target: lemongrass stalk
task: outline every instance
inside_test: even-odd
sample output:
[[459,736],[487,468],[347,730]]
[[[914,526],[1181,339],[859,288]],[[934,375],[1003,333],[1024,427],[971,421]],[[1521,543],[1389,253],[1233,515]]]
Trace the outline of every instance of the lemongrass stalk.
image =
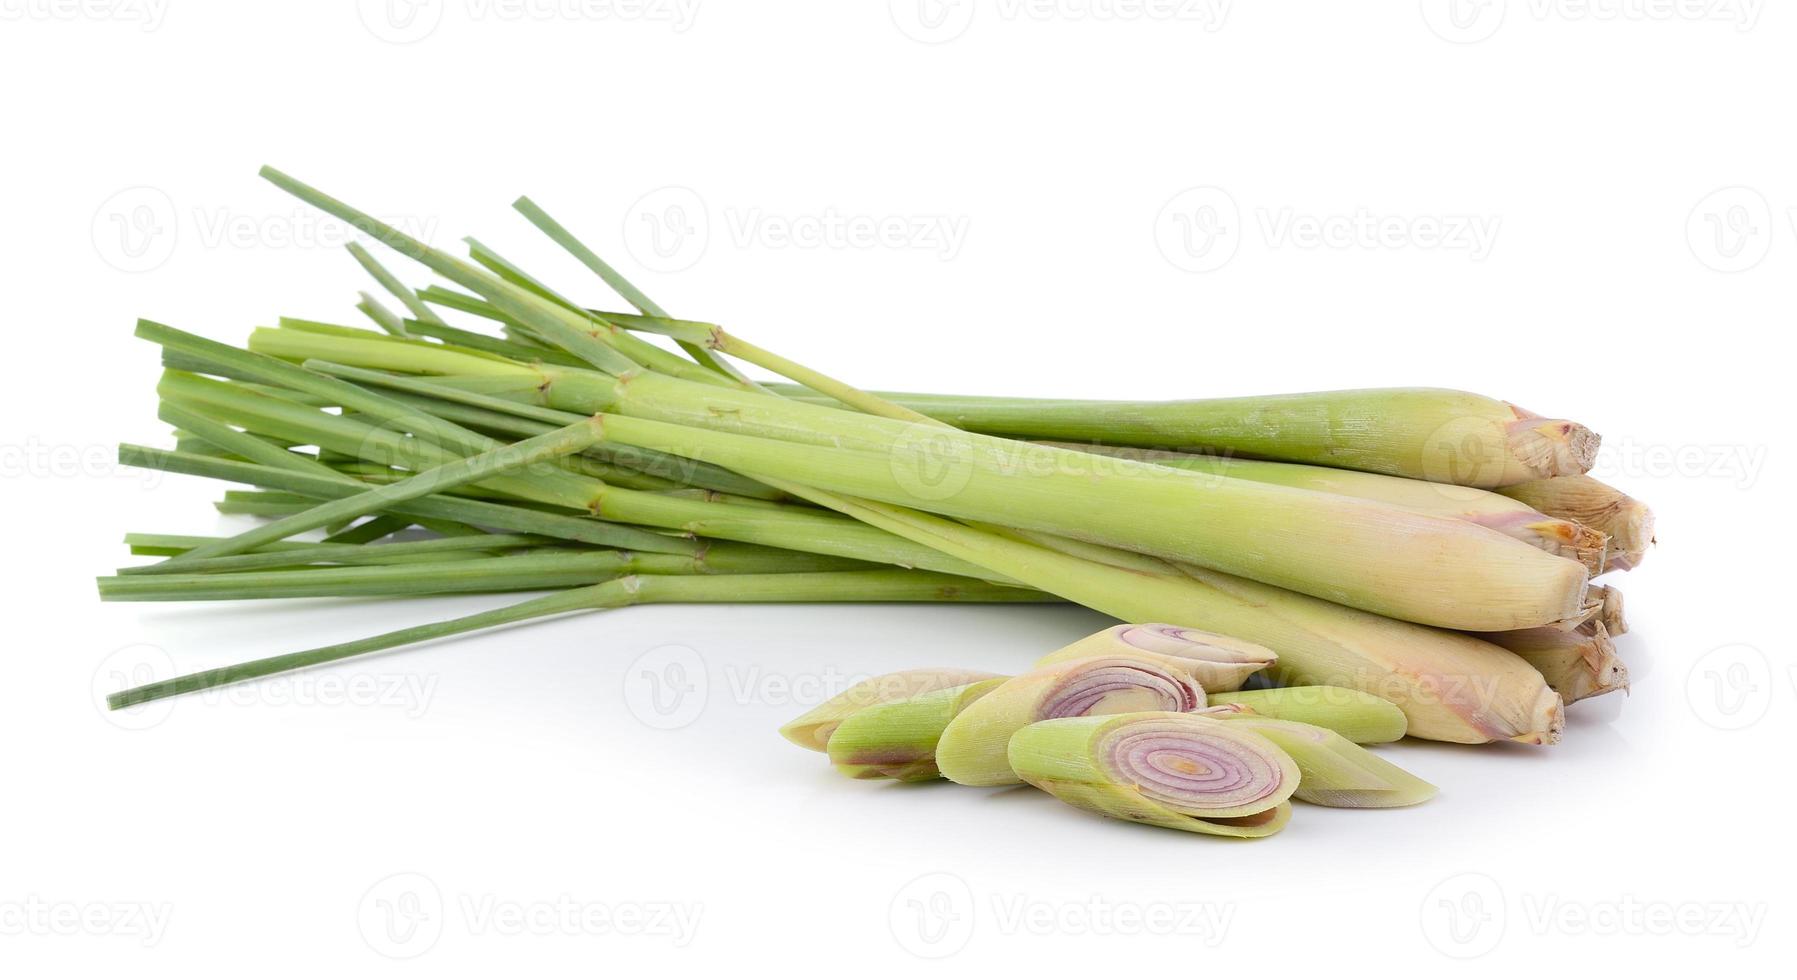
[[1629,683],[1628,671],[1618,656],[1607,629],[1601,621],[1593,620],[1572,631],[1544,628],[1489,634],[1488,640],[1512,651],[1535,667],[1567,704],[1618,690],[1626,690]]
[[1122,656],[1144,652],[1177,660],[1208,694],[1238,690],[1249,677],[1271,665],[1277,658],[1273,651],[1261,645],[1207,631],[1156,623],[1113,626],[1047,654],[1036,661],[1037,667],[1096,656]]
[[969,705],[1005,682],[997,677],[930,692],[897,701],[870,706],[850,714],[828,738],[827,753],[839,773],[858,779],[890,778],[907,783],[940,778],[934,755],[944,728]]
[[1039,602],[1041,594],[931,573],[883,570],[854,572],[688,576],[628,576],[442,622],[421,625],[353,641],[194,673],[133,688],[108,696],[108,706],[114,709],[314,666],[358,655],[543,617],[656,603],[914,602]]
[[698,556],[562,549],[550,549],[518,555],[416,564],[315,567],[289,570],[103,577],[98,580],[100,598],[105,601],[171,601],[416,595],[465,592],[525,591],[591,584],[628,574],[674,575],[691,574],[763,574],[869,570],[871,566],[850,560],[795,553],[780,553],[751,548],[734,549],[719,547]]
[[[414,292],[402,283],[364,248],[359,243],[350,242],[345,247],[355,259],[376,281],[383,288],[400,301],[415,319],[430,322],[441,322],[434,312],[420,300]],[[396,335],[405,336],[407,332],[402,328]]]
[[1239,705],[1263,717],[1302,723],[1328,729],[1358,744],[1372,744],[1396,741],[1406,734],[1408,722],[1403,711],[1390,701],[1372,694],[1344,687],[1310,685],[1302,686],[1239,691],[1211,694],[1208,699],[1211,707]]
[[1324,466],[1255,460],[1124,447],[1072,444],[1058,445],[1100,455],[1134,460],[1225,477],[1361,498],[1479,524],[1552,553],[1581,563],[1593,576],[1605,570],[1606,534],[1572,521],[1549,517],[1516,500],[1490,490]]
[[1021,781],[1006,759],[1011,736],[1026,726],[1047,719],[1148,711],[1190,711],[1205,705],[1205,691],[1180,659],[1134,650],[1120,653],[1053,662],[1012,677],[960,712],[946,726],[935,749],[936,763],[944,777],[963,785],[982,786],[1010,785]]
[[[302,542],[275,542],[252,549],[252,553],[194,561],[183,573],[192,575],[250,571],[290,566],[296,563],[358,565],[410,564],[420,561],[454,560],[527,547],[538,547],[551,543],[554,539],[532,535],[504,534],[480,534],[384,544],[310,544]],[[161,575],[169,572],[165,563],[122,569],[120,575]],[[188,543],[180,552],[224,539],[202,537],[186,539]],[[299,544],[298,549],[273,547],[282,544]]]
[[1410,735],[1428,739],[1467,743],[1510,740],[1528,743],[1558,742],[1564,721],[1561,701],[1532,666],[1507,650],[1467,635],[1384,618],[1246,580],[1189,566],[1163,566],[1145,559],[1143,567],[1129,568],[1059,551],[901,508],[822,496],[817,501],[870,524],[1124,621],[1191,623],[1278,650],[1279,661],[1270,671],[1276,684],[1345,686],[1375,694],[1398,705],[1406,715]]
[[781,727],[780,735],[797,746],[826,753],[831,736],[845,720],[860,711],[879,705],[901,701],[931,692],[945,690],[1000,677],[994,673],[958,668],[921,668],[880,675],[861,681],[813,708]]
[[1344,808],[1388,808],[1414,805],[1436,796],[1437,788],[1329,728],[1293,721],[1261,717],[1251,712],[1236,712],[1233,707],[1208,715],[1264,736],[1293,758],[1302,776],[1293,798],[1312,804]]
[[605,415],[608,436],[614,440],[708,460],[762,479],[773,473],[811,487],[962,518],[1025,527],[1216,568],[1364,610],[1429,625],[1490,630],[1538,626],[1578,616],[1584,607],[1585,567],[1478,526],[1347,498],[1234,481],[1207,486],[1192,474],[1160,467],[1106,477],[1101,495],[1088,480],[993,472],[974,465],[958,473],[966,482],[949,494],[913,482],[918,471],[904,456],[805,446],[623,416]]
[[1265,837],[1280,830],[1290,818],[1289,799],[1300,785],[1300,770],[1292,758],[1263,736],[1247,728],[1189,714],[1144,712],[1104,717],[1060,718],[1039,722],[1017,731],[1009,746],[1009,765],[1027,782],[1076,807],[1109,817],[1185,831],[1239,838]]
[[1353,390],[1162,402],[1005,398],[877,392],[885,398],[964,429],[1012,437],[1189,450],[1355,469],[1434,482],[1494,488],[1542,478],[1586,473],[1595,458],[1599,436],[1575,422],[1541,417],[1511,404],[1475,394],[1443,389],[1402,388]]
[[278,540],[337,521],[379,511],[399,503],[506,473],[516,473],[543,461],[575,453],[603,438],[602,423],[596,418],[486,453],[444,463],[403,481],[374,488],[357,495],[318,503],[313,509],[242,533],[231,539],[201,547],[169,560],[171,566],[185,565],[198,559],[227,556],[269,541]]
[[1561,476],[1556,478],[1537,480],[1503,488],[1502,493],[1544,513],[1596,528],[1610,537],[1610,551],[1606,566],[1607,570],[1627,570],[1638,565],[1654,541],[1654,517],[1647,505],[1596,479],[1586,476]]

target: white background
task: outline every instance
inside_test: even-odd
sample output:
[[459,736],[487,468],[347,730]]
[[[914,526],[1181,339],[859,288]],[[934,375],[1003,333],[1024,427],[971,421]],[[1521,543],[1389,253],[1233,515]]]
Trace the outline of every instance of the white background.
[[[193,2],[75,6],[0,0],[4,196],[7,677],[0,690],[8,800],[0,810],[0,963],[15,976],[129,971],[132,976],[593,974],[599,968],[875,976],[937,963],[965,976],[1143,967],[1234,976],[1273,967],[1406,975],[1465,961],[1487,977],[1655,965],[1665,971],[1758,975],[1792,955],[1789,754],[1797,695],[1787,624],[1791,285],[1797,264],[1797,141],[1789,124],[1797,24],[1788,5],[1696,2],[1250,3],[1155,5],[946,1],[514,6],[462,0],[401,6]],[[95,700],[127,679],[265,655],[494,605],[496,599],[100,606],[89,577],[125,562],[122,533],[228,531],[209,506],[221,486],[112,467],[112,443],[167,441],[154,413],[155,350],[129,336],[140,314],[233,342],[282,313],[350,322],[363,277],[324,225],[254,175],[267,162],[450,244],[470,233],[580,296],[606,296],[506,207],[529,192],[680,315],[708,319],[868,387],[1147,399],[1400,384],[1465,387],[1587,422],[1607,437],[1598,473],[1655,505],[1663,543],[1622,584],[1635,630],[1620,642],[1635,690],[1575,707],[1558,747],[1399,745],[1389,754],[1444,790],[1428,805],[1400,812],[1301,810],[1282,835],[1250,845],[1099,821],[1032,792],[849,783],[774,735],[777,725],[850,677],[941,663],[1009,671],[1105,622],[1075,609],[650,607],[469,638],[126,716],[104,716]],[[643,672],[678,665],[693,688],[669,731],[645,723]],[[803,237],[850,219],[899,229],[882,243]]]

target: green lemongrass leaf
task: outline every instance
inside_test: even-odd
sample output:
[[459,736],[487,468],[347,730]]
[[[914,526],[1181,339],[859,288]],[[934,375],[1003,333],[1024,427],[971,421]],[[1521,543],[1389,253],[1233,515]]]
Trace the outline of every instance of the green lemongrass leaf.
[[1279,831],[1291,817],[1288,801],[1301,782],[1297,764],[1271,741],[1253,731],[1195,715],[1166,712],[1143,712],[1110,716],[1051,719],[1026,726],[1014,735],[1009,746],[1009,764],[1025,781],[1074,806],[1114,818],[1190,832],[1242,838],[1263,837]]
[[[359,264],[389,293],[401,302],[414,318],[425,321],[437,321],[436,314],[365,249],[358,243],[350,242],[345,247]],[[394,333],[400,336],[407,335],[403,327]]]
[[405,320],[385,306],[375,297],[365,291],[358,293],[358,301],[355,305],[356,309],[364,314],[371,321],[388,333],[395,336],[406,336]]
[[965,708],[1004,682],[998,677],[860,709],[843,721],[828,738],[827,749],[831,762],[840,773],[858,779],[890,778],[906,782],[924,781],[941,777],[935,761],[936,746],[945,727]]
[[[183,573],[192,575],[247,571],[290,566],[296,563],[363,565],[399,564],[477,557],[482,554],[550,544],[555,540],[544,535],[483,534],[381,544],[311,544],[303,542],[275,542],[253,549],[251,553],[197,561],[187,566]],[[163,553],[178,553],[223,539],[198,537],[184,539],[184,547],[170,549],[165,539]],[[120,570],[122,575],[161,575],[169,572],[163,563]],[[130,540],[140,536],[127,536],[135,554],[139,545]]]
[[1407,721],[1403,711],[1385,698],[1344,687],[1315,685],[1219,693],[1209,696],[1210,706],[1238,704],[1263,717],[1298,722],[1329,729],[1358,744],[1372,744],[1396,741],[1406,735]]
[[591,584],[629,574],[671,575],[800,573],[867,570],[869,565],[840,558],[754,549],[720,549],[699,557],[576,549],[547,549],[519,555],[415,563],[317,567],[271,571],[244,571],[102,577],[97,583],[103,601],[212,601],[216,600],[404,595],[537,590]]
[[945,777],[963,785],[990,786],[1014,784],[1021,781],[1008,762],[1009,741],[1018,730],[1044,719],[1104,715],[1148,711],[1190,711],[1205,705],[1205,692],[1182,660],[1137,650],[1049,663],[1011,678],[950,720],[936,748],[936,763]]
[[1097,656],[1125,656],[1143,651],[1178,660],[1208,694],[1238,690],[1249,677],[1274,663],[1277,659],[1273,651],[1261,645],[1216,633],[1165,624],[1125,624],[1108,628],[1046,655],[1035,663],[1039,666]]
[[820,752],[826,752],[831,735],[842,722],[857,712],[876,705],[900,701],[934,691],[958,687],[999,676],[988,672],[954,668],[923,668],[881,675],[864,680],[820,704],[780,728],[780,734],[795,745]]
[[129,689],[107,697],[113,709],[301,669],[369,653],[543,617],[651,603],[888,602],[1038,602],[1045,597],[1033,591],[1005,588],[932,573],[881,570],[868,572],[851,572],[700,576],[629,576],[447,621],[417,626],[356,640],[194,673]]
[[[527,197],[520,196],[512,206],[536,227],[598,276],[633,307],[646,315],[665,316],[665,311],[570,232]],[[747,385],[752,383],[727,361],[717,356],[702,343],[694,343],[689,340],[677,339],[677,343],[699,364],[739,383]]]

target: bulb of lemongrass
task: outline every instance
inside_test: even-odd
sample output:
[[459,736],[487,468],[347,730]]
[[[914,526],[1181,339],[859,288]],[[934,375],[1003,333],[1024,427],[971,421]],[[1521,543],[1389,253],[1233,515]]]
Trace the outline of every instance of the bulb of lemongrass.
[[1145,652],[1173,658],[1179,661],[1207,693],[1237,691],[1250,676],[1276,662],[1276,655],[1266,647],[1225,635],[1165,624],[1150,623],[1113,626],[1046,655],[1035,662],[1038,667],[1092,656],[1127,655]]
[[1641,502],[1598,480],[1587,476],[1562,476],[1551,479],[1541,479],[1503,488],[1500,492],[1546,514],[1577,522],[1604,532],[1609,538],[1609,554],[1606,570],[1627,570],[1639,564],[1654,539],[1654,519],[1651,510]]
[[827,752],[838,771],[855,779],[891,778],[901,781],[924,781],[941,776],[934,756],[944,728],[967,707],[1003,683],[1004,678],[996,677],[964,685],[940,689],[899,700],[869,706],[853,713],[836,727],[828,739]]
[[1290,818],[1289,799],[1301,783],[1298,764],[1272,741],[1244,726],[1189,714],[1153,711],[1102,717],[1057,718],[1028,725],[1015,733],[1008,744],[1008,764],[1025,781],[1076,807],[1115,818],[1191,832],[1244,838],[1265,837],[1280,830]]
[[902,671],[873,677],[858,683],[813,708],[781,728],[779,733],[797,746],[826,753],[830,738],[840,724],[856,712],[875,705],[898,701],[933,691],[957,687],[1001,676],[988,672],[955,668],[928,668]]
[[1236,458],[1125,447],[1065,444],[1067,448],[1220,476],[1365,499],[1478,524],[1530,544],[1552,554],[1578,561],[1594,576],[1605,569],[1607,535],[1601,531],[1572,521],[1543,514],[1521,501],[1490,490],[1324,466]]
[[1408,806],[1434,797],[1438,789],[1329,728],[1293,721],[1263,717],[1238,705],[1209,709],[1203,714],[1253,731],[1267,738],[1294,759],[1302,775],[1294,796],[1298,800],[1318,805],[1351,808],[1382,808]]
[[1619,636],[1628,632],[1623,595],[1620,589],[1613,586],[1592,585],[1589,598],[1597,607],[1596,619],[1602,623],[1611,637]]
[[1331,730],[1357,744],[1372,744],[1396,741],[1406,735],[1407,719],[1399,706],[1378,696],[1347,688],[1322,685],[1314,685],[1210,694],[1210,706],[1240,705],[1265,718],[1298,722]]
[[1628,670],[1618,656],[1607,629],[1599,619],[1593,619],[1572,630],[1562,630],[1546,627],[1486,635],[1489,640],[1512,651],[1535,667],[1567,704],[1628,687]]
[[1206,705],[1206,693],[1182,660],[1140,651],[1053,662],[1011,678],[969,706],[948,723],[936,748],[937,763],[944,776],[963,785],[992,786],[1019,783],[1006,758],[1008,741],[1017,730],[1040,720],[1154,710],[1187,711]]

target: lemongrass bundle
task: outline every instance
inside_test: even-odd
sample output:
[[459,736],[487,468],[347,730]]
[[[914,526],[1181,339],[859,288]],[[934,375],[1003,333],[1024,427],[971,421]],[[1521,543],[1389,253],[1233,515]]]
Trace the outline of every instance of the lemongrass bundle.
[[[252,351],[305,360],[326,371],[335,363],[357,368],[494,377],[532,392],[553,408],[603,415],[607,434],[613,441],[707,461],[754,476],[777,474],[805,486],[959,518],[1064,535],[1210,567],[1397,618],[1460,629],[1494,630],[1543,625],[1578,616],[1585,602],[1586,568],[1481,526],[1368,500],[1199,474],[1148,464],[1105,468],[1102,494],[1093,494],[1091,455],[782,400],[776,396],[646,374],[621,382],[604,374],[452,355],[377,336],[355,340],[306,332],[263,329],[251,336]],[[920,485],[917,474],[939,466],[953,474],[953,486]],[[454,398],[453,389],[394,381],[399,387]]]
[[1244,726],[1189,714],[1165,712],[1142,712],[1108,716],[1063,718],[1041,721],[1018,730],[1008,744],[1008,765],[1022,780],[1074,806],[1109,817],[1190,832],[1240,838],[1266,837],[1280,830],[1291,818],[1290,798],[1300,785],[1300,768],[1290,756],[1264,736]]

